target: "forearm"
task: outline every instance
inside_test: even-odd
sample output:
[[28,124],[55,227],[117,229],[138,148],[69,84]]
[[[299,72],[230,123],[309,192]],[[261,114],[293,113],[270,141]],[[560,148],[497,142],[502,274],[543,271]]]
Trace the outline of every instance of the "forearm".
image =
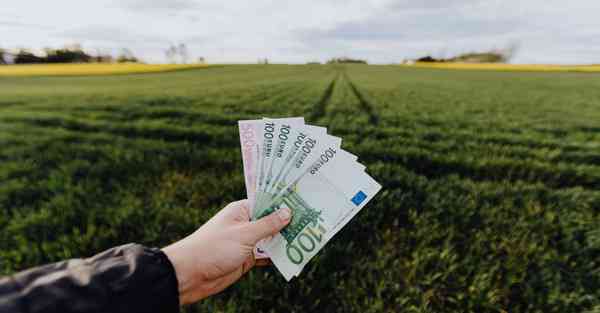
[[172,265],[164,253],[157,249],[150,249],[133,243],[108,250],[89,259],[73,259],[28,270],[0,280],[0,312],[29,313],[43,313],[58,312],[62,313],[107,312],[115,313],[122,312],[179,312],[177,281]]

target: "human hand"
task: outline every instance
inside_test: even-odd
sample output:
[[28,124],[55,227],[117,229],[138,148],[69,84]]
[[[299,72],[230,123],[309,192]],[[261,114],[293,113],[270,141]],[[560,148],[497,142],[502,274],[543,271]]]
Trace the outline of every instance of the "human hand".
[[241,200],[228,205],[197,230],[189,236],[162,249],[174,266],[178,282],[179,296],[181,305],[192,303],[221,291],[236,281],[256,264],[253,253],[254,247],[260,240],[276,234],[288,224],[291,218],[291,211],[286,207],[256,221],[250,221],[250,214],[247,200]]

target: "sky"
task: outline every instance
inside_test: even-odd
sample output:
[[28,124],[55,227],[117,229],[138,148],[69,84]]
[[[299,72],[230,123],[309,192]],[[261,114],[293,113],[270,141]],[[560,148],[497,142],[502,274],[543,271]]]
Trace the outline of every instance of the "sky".
[[204,57],[208,63],[255,63],[258,59],[267,58],[273,63],[303,63],[309,61],[325,61],[330,58],[343,56],[366,59],[371,63],[397,63],[403,60],[429,55],[447,57],[466,52],[517,47],[511,63],[540,63],[579,64],[600,63],[600,1],[596,0],[412,0],[305,0],[301,1],[267,0],[242,1],[238,0],[82,0],[20,0],[0,3],[0,47],[40,49],[44,47],[58,48],[68,44],[80,43],[89,52],[117,53],[123,48],[128,48],[137,56],[148,62],[167,62],[165,51],[170,45],[183,43],[187,46],[191,58]]

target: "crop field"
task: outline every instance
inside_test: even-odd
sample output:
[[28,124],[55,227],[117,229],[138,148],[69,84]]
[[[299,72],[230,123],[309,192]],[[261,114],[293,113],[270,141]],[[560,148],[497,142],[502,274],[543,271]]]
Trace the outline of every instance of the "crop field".
[[245,196],[236,120],[263,117],[304,116],[308,122],[327,126],[332,134],[344,138],[343,148],[359,156],[371,175],[384,186],[381,193],[311,261],[300,277],[287,284],[274,268],[258,268],[223,293],[186,309],[192,312],[600,312],[600,73],[479,71],[445,70],[396,66],[338,65],[234,65],[164,73],[78,77],[0,77],[0,272],[6,274],[36,265],[74,257],[89,256],[112,246],[132,242],[161,247],[195,230],[225,204]]
[[206,67],[208,65],[200,64],[153,64],[131,63],[86,63],[82,64],[34,64],[4,65],[0,67],[0,76],[10,77],[49,76],[78,76],[126,74],[138,73],[153,73]]
[[471,63],[449,62],[418,62],[411,65],[404,65],[409,66],[423,68],[448,69],[473,70],[512,71],[541,72],[600,72],[600,64],[584,65],[563,65],[541,64],[515,64],[493,63]]

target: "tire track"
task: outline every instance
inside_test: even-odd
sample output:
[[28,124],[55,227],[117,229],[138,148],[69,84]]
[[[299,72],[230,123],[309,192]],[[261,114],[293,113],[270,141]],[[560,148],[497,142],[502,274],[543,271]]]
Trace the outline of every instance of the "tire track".
[[21,106],[25,105],[25,102],[23,101],[6,101],[2,100],[1,102],[0,100],[0,109],[5,109],[10,108],[14,106]]
[[352,92],[356,96],[359,101],[361,110],[367,114],[369,118],[370,123],[375,125],[379,124],[380,118],[375,108],[365,97],[351,80],[346,73],[344,73],[345,79]]
[[341,75],[339,71],[336,75],[325,90],[320,99],[315,105],[311,114],[310,115],[310,120],[315,120],[323,118],[325,116],[327,107],[331,99],[333,92],[338,81]]

